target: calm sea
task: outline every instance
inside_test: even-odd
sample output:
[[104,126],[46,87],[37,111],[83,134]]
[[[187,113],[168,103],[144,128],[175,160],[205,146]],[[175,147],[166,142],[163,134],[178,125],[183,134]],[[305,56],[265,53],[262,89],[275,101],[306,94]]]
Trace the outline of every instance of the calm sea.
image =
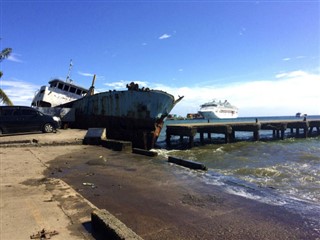
[[[290,136],[290,131],[286,132],[287,136],[285,140],[271,140],[272,136],[272,131],[261,132],[261,136],[262,140],[257,142],[252,141],[252,133],[240,132],[236,134],[237,142],[226,144],[218,139],[223,140],[224,135],[213,135],[214,142],[202,146],[198,143],[193,149],[186,149],[183,145],[188,143],[186,139],[182,146],[176,145],[180,149],[167,150],[165,143],[165,128],[166,124],[204,122],[204,120],[168,120],[165,124],[157,143],[160,148],[155,150],[159,153],[159,157],[165,157],[172,156],[204,163],[209,169],[206,173],[201,173],[185,169],[180,169],[187,174],[199,179],[207,184],[216,185],[220,186],[227,192],[270,204],[283,206],[291,211],[298,213],[307,219],[306,224],[310,225],[320,234],[320,136],[305,139],[301,138],[294,138]],[[259,121],[266,120],[276,120],[297,119],[294,117],[258,117]],[[240,118],[230,121],[255,121],[256,117],[250,118]],[[320,116],[308,116],[308,119],[320,119]],[[220,122],[226,120],[211,120],[210,122]],[[195,143],[199,142],[199,136],[196,136]],[[177,137],[176,141],[178,144],[179,140]]]

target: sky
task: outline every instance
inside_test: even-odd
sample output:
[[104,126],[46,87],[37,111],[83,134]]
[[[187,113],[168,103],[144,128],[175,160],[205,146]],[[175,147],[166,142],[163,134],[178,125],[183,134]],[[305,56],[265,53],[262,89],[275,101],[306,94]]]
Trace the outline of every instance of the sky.
[[95,90],[99,92],[111,90],[124,90],[126,84],[133,81],[151,89],[163,90],[177,97],[184,95],[184,99],[175,106],[171,113],[184,116],[188,113],[197,113],[200,105],[213,99],[227,100],[232,104],[239,108],[239,117],[256,116],[289,116],[299,112],[320,116],[320,1],[273,0],[263,1],[171,0],[145,1],[69,0],[18,0],[0,0],[0,50],[9,47],[14,50],[9,58],[2,61],[0,66],[3,76],[0,81],[0,87],[16,105],[30,105],[35,92],[54,78],[66,79],[71,59],[73,65],[70,75],[76,85],[89,88],[96,73]]

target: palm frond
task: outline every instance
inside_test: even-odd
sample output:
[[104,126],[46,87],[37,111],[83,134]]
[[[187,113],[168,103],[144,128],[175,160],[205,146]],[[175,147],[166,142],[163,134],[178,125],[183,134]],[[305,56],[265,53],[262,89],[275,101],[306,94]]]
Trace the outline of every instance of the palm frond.
[[12,106],[13,104],[7,95],[5,94],[1,88],[0,89],[0,102],[1,102],[6,105]]
[[0,62],[4,59],[8,57],[11,53],[12,52],[12,48],[6,48],[2,50],[0,56]]

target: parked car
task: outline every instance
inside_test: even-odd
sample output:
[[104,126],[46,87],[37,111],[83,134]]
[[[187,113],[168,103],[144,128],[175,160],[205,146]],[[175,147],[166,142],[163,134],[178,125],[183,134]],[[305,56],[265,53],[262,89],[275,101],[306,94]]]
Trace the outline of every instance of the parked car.
[[60,127],[60,123],[59,118],[47,115],[31,107],[23,106],[0,106],[0,134],[16,133],[27,132],[32,132],[41,131],[47,133],[56,131],[56,129]]

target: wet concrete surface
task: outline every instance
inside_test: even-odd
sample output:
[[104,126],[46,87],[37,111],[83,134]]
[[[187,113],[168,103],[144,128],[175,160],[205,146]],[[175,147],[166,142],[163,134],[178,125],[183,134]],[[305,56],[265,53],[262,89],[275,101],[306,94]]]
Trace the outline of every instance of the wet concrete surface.
[[219,187],[207,185],[188,174],[190,170],[168,163],[165,159],[112,151],[98,146],[84,146],[79,144],[87,131],[80,130],[62,130],[55,134],[36,134],[5,136],[0,138],[1,182],[0,186],[1,194],[0,208],[1,212],[1,224],[0,239],[29,239],[31,235],[43,229],[56,230],[60,233],[51,239],[92,239],[90,232],[90,212],[96,207],[106,209],[144,239],[290,239],[319,239],[299,215],[294,214],[278,206],[272,206],[225,193]]
[[207,185],[187,174],[189,170],[169,163],[164,159],[158,157],[154,158],[135,154],[116,152],[97,146],[81,146],[78,151],[70,152],[56,157],[50,164],[46,171],[46,177],[62,179],[70,185],[79,193],[100,209],[106,209],[143,238],[156,240],[165,239],[270,239],[318,239],[312,229],[307,228],[300,216],[290,212],[279,206],[273,206],[225,193],[219,187]]

